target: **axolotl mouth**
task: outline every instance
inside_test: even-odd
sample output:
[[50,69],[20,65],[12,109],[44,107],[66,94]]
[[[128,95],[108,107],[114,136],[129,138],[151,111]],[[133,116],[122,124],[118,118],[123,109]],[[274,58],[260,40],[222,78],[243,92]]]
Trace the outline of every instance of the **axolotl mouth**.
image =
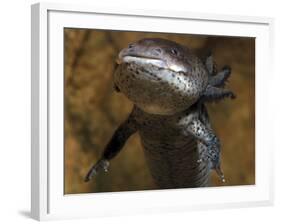
[[166,61],[159,58],[147,57],[140,55],[123,55],[123,54],[122,50],[117,60],[116,61],[117,64],[128,63],[134,63],[145,66],[145,65],[149,64],[155,66],[159,68],[164,69],[170,70],[174,72],[186,72],[186,70],[183,66],[175,64],[170,64],[166,62]]

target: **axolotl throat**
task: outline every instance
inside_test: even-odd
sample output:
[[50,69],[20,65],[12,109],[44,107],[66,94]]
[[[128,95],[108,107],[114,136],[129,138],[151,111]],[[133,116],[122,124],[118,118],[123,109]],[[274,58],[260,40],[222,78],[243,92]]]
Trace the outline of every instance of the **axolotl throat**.
[[225,181],[223,173],[221,169],[220,142],[211,127],[205,103],[220,100],[226,97],[235,98],[234,94],[229,90],[223,88],[226,81],[230,75],[230,68],[226,66],[219,72],[215,71],[212,55],[208,56],[204,63],[186,47],[174,42],[165,39],[155,38],[146,38],[131,44],[120,52],[117,59],[118,65],[114,74],[114,81],[115,89],[125,95],[134,105],[133,110],[125,121],[117,128],[98,162],[91,168],[84,181],[88,181],[101,170],[107,170],[110,160],[115,157],[122,148],[130,136],[136,132],[140,134],[146,160],[155,183],[161,188],[176,188],[208,186],[209,182],[210,171],[214,169],[222,180]]

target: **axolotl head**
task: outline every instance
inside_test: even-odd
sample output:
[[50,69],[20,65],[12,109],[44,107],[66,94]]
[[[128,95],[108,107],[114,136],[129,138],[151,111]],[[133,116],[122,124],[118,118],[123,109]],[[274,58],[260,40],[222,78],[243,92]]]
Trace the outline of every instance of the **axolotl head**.
[[117,89],[127,96],[135,105],[145,112],[152,114],[167,115],[175,114],[188,108],[197,101],[207,85],[208,81],[208,75],[202,62],[186,48],[174,42],[168,40],[157,38],[142,39],[131,44],[120,52],[117,61],[118,66],[114,74],[114,83]]

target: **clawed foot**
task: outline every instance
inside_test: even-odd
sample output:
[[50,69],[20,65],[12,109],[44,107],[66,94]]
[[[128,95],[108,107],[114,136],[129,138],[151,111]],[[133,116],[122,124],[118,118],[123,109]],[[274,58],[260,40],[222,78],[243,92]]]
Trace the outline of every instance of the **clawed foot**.
[[216,168],[215,166],[215,170],[217,174],[220,178],[223,183],[227,182],[226,181],[223,173],[219,164]]
[[95,165],[94,164],[87,174],[84,180],[86,182],[90,181],[93,177],[95,175],[99,172],[101,171],[99,170],[104,170],[106,172],[108,171],[109,163],[109,161],[104,159],[99,160]]
[[207,163],[210,168],[215,170],[217,174],[220,178],[223,183],[225,182],[225,178],[220,166],[220,155],[219,144],[215,139],[214,142],[208,146],[207,147],[205,151],[201,154],[201,158],[198,160],[196,161],[199,163],[203,162]]
[[226,182],[223,171],[222,170],[220,166],[221,165],[217,165],[215,166],[213,161],[209,158],[211,157],[206,157],[202,159],[201,157],[199,160],[196,161],[199,163],[205,162],[209,164],[210,164],[211,169],[214,169],[222,182],[224,183]]

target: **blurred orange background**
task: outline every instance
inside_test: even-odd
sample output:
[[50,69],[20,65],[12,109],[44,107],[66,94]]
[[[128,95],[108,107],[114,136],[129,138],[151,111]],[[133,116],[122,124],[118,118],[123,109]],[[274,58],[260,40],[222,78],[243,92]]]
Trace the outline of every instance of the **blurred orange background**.
[[255,38],[236,37],[170,34],[156,33],[110,31],[75,29],[66,28],[64,32],[65,82],[65,159],[64,163],[65,177],[64,194],[99,192],[107,192],[156,189],[147,167],[145,161],[138,134],[132,135],[117,157],[113,159],[107,173],[100,173],[88,183],[84,183],[84,178],[89,168],[99,159],[104,147],[117,127],[127,116],[132,108],[132,104],[122,93],[116,93],[113,88],[113,76],[115,59],[119,51],[130,43],[145,37],[159,37],[175,41],[194,50],[201,57],[211,50],[219,71],[225,65],[229,65],[232,69],[232,74],[226,87],[232,90],[238,97],[234,100],[227,99],[214,104],[207,104],[212,126],[221,142],[222,148],[222,165],[226,178],[226,183],[221,183],[216,175],[212,171],[212,186],[250,185],[255,183]]

